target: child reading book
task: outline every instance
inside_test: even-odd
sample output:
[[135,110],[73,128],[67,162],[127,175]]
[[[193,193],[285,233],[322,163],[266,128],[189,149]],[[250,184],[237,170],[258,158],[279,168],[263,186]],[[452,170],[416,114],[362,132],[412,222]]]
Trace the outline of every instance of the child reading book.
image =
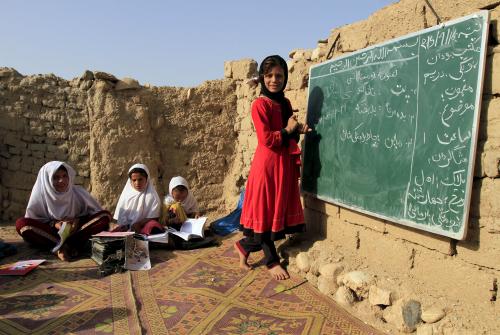
[[189,190],[188,182],[182,176],[177,176],[172,178],[169,184],[169,195],[166,196],[163,203],[163,213],[162,217],[167,226],[174,247],[178,249],[192,249],[207,246],[213,243],[215,239],[211,236],[207,238],[204,233],[204,224],[207,217],[199,218],[199,211],[197,201]]
[[95,234],[108,229],[111,214],[103,209],[100,205],[90,194],[87,190],[74,184],[76,172],[69,164],[59,161],[51,161],[41,167],[31,193],[25,216],[16,220],[16,230],[26,242],[38,247],[52,250],[61,260],[66,261],[76,256],[83,251],[91,235]]
[[189,190],[188,182],[182,176],[177,176],[172,178],[169,184],[169,195],[166,196],[163,203],[163,219],[166,225],[174,226],[178,230],[181,224],[189,217],[199,218],[199,211],[197,201]]
[[204,237],[204,225],[206,221],[207,217],[200,217],[198,218],[189,218],[182,223],[179,230],[169,227],[167,231],[172,234],[181,238],[186,241],[191,239],[202,238]]
[[160,214],[160,199],[152,182],[150,182],[150,174],[148,168],[143,164],[135,164],[128,170],[128,179],[118,201],[114,215],[114,219],[117,221],[117,225],[112,231],[132,231],[146,235],[164,232],[164,228],[158,221]]

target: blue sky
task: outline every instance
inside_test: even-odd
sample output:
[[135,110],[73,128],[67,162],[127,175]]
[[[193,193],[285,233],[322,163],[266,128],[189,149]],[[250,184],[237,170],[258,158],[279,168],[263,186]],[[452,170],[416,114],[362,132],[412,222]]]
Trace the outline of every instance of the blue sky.
[[66,79],[77,77],[87,69],[104,71],[113,74],[119,78],[130,77],[137,79],[141,84],[148,83],[159,86],[196,86],[207,80],[223,78],[224,61],[251,58],[259,62],[268,54],[280,54],[286,59],[291,50],[299,48],[311,49],[316,47],[318,40],[327,38],[332,28],[351,23],[367,18],[370,14],[397,0],[338,0],[309,2],[304,0],[274,1],[199,0],[170,1],[88,0],[82,1],[46,0],[42,1],[0,0],[1,16],[0,66],[14,67],[23,75],[53,73]]

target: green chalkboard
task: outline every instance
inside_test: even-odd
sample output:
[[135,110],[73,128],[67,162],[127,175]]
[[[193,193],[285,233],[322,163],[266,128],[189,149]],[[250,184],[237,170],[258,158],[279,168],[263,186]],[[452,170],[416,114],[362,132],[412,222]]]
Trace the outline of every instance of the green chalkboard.
[[394,222],[457,239],[464,239],[466,234],[474,165],[487,37],[488,11],[481,11],[475,14],[448,22],[311,67],[309,77],[307,122],[315,130],[307,135],[304,144],[304,160],[302,176],[302,191],[326,201]]

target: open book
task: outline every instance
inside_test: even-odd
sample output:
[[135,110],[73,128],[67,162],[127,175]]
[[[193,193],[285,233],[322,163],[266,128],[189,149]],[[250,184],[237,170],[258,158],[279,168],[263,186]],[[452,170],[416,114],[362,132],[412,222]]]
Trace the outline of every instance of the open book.
[[168,233],[178,236],[187,241],[192,238],[204,237],[204,225],[208,217],[201,217],[196,219],[192,218],[187,219],[182,225],[179,231],[171,227],[168,228]]
[[64,222],[61,226],[58,232],[60,238],[58,243],[52,250],[53,253],[59,250],[62,246],[67,238],[70,236],[72,228],[72,225],[67,222]]
[[[59,241],[56,246],[52,249],[53,254],[54,253],[60,249],[65,242],[68,237],[74,233],[75,233],[79,230],[73,231],[73,227],[71,223],[69,222],[64,221],[61,226],[58,232],[58,234],[60,237]],[[86,226],[89,226],[96,222],[96,221],[100,220],[100,216],[97,216],[85,223]]]

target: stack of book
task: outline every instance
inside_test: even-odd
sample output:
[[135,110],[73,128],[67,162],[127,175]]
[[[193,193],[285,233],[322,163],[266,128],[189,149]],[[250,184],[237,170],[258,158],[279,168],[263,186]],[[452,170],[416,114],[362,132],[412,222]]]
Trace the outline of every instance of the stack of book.
[[116,233],[105,232],[95,235],[91,238],[92,248],[91,258],[98,264],[98,272],[101,276],[105,276],[109,274],[120,272],[123,270],[125,259],[125,250],[127,237],[134,233]]

